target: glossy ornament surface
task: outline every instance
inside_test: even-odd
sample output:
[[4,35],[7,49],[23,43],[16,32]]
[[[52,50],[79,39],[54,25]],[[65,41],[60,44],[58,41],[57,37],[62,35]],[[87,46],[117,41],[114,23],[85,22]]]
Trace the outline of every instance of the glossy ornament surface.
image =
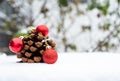
[[43,61],[48,64],[52,64],[56,62],[58,58],[58,56],[57,52],[53,49],[48,49],[44,51],[43,56]]
[[37,32],[40,33],[41,33],[45,36],[47,36],[49,31],[47,26],[43,25],[38,25],[36,29]]
[[9,43],[9,48],[12,52],[17,53],[21,51],[23,47],[23,43],[22,39],[18,38],[13,38]]

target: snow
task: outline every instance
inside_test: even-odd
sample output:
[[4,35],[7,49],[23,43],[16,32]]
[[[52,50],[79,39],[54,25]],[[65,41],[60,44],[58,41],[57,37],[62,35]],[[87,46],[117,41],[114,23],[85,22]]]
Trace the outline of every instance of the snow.
[[0,18],[3,19],[7,16],[2,12],[0,12]]
[[29,63],[15,63],[21,59],[17,59],[17,57],[15,56],[7,56],[3,54],[2,56],[0,53],[0,81],[120,81],[120,76],[119,78],[120,72],[120,54],[108,53],[59,53],[58,55],[59,57],[56,63],[54,64],[36,63],[33,64]]

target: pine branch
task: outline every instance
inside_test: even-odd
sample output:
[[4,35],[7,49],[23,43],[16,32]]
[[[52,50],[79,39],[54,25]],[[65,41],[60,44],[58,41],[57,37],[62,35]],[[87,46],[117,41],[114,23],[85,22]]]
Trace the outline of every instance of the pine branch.
[[[110,30],[110,32],[101,42],[101,46],[103,46],[106,41],[110,39],[110,38],[114,33],[116,31],[120,28],[120,24],[118,24],[118,26],[117,24],[111,32]],[[97,46],[91,51],[94,52],[98,49],[99,49],[99,45],[98,47],[99,44],[97,44]]]

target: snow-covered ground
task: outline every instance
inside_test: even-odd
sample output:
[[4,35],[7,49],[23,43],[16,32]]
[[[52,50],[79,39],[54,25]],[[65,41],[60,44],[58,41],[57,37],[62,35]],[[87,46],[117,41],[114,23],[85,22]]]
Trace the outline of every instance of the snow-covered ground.
[[58,61],[54,64],[37,63],[33,64],[27,63],[15,63],[21,59],[17,59],[16,56],[11,56],[1,55],[0,53],[0,81],[120,81],[120,54],[108,53],[61,53],[57,54],[59,55]]

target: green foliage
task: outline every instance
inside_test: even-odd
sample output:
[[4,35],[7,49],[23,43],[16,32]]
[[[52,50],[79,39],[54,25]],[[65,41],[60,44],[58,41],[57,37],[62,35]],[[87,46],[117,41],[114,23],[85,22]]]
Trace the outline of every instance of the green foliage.
[[15,21],[13,20],[9,21],[5,20],[5,23],[3,27],[4,29],[2,30],[8,31],[12,31],[13,33],[17,31],[18,31],[18,29]]
[[120,0],[117,0],[118,3],[120,3]]
[[106,1],[105,5],[103,5],[98,2],[96,1],[98,0],[91,0],[91,4],[88,6],[88,10],[91,10],[95,8],[99,9],[105,16],[107,13],[107,11],[110,5],[109,0]]
[[109,46],[109,42],[106,42],[102,45],[105,46],[106,49],[108,49],[110,45]]
[[115,46],[115,44],[113,42],[110,46],[112,47],[110,48],[114,48]]
[[117,33],[120,33],[120,29],[119,30],[118,28]]
[[91,30],[91,26],[87,26],[83,25],[82,28],[83,33],[84,32],[88,30],[90,31]]
[[2,31],[8,31],[12,33],[14,33],[18,31],[20,26],[21,27],[22,27],[27,24],[26,23],[24,20],[26,19],[26,16],[24,16],[24,13],[21,13],[21,6],[20,5],[18,6],[13,5],[17,3],[15,0],[3,0],[5,4],[3,4],[3,8],[4,9],[0,10],[0,12],[2,12],[8,17],[6,17],[2,19],[0,19],[1,22],[2,20],[3,24],[2,26],[0,23],[1,29],[2,27]]
[[24,36],[29,36],[29,34],[28,33],[24,33],[18,32],[14,34],[13,37],[17,37]]
[[98,7],[100,5],[95,1],[97,0],[91,0],[91,4],[88,6],[88,10],[91,10]]
[[60,33],[62,30],[62,24],[59,24],[57,28],[57,32]]
[[31,4],[33,3],[33,0],[28,0],[28,3]]
[[67,39],[68,38],[64,37],[63,36],[62,41],[65,45],[67,41]]
[[107,13],[107,11],[110,5],[108,0],[104,6],[103,6],[101,10],[102,10],[103,14],[106,15]]
[[58,0],[59,2],[58,1],[59,5],[60,6],[67,7],[68,5],[68,1],[66,0]]
[[118,36],[118,32],[116,31],[115,31],[112,36],[115,38]]
[[72,44],[69,44],[68,47],[73,50],[76,51],[77,49],[76,45]]
[[109,31],[110,27],[111,24],[109,23],[105,23],[104,25],[99,27],[99,29],[103,30],[104,31]]

